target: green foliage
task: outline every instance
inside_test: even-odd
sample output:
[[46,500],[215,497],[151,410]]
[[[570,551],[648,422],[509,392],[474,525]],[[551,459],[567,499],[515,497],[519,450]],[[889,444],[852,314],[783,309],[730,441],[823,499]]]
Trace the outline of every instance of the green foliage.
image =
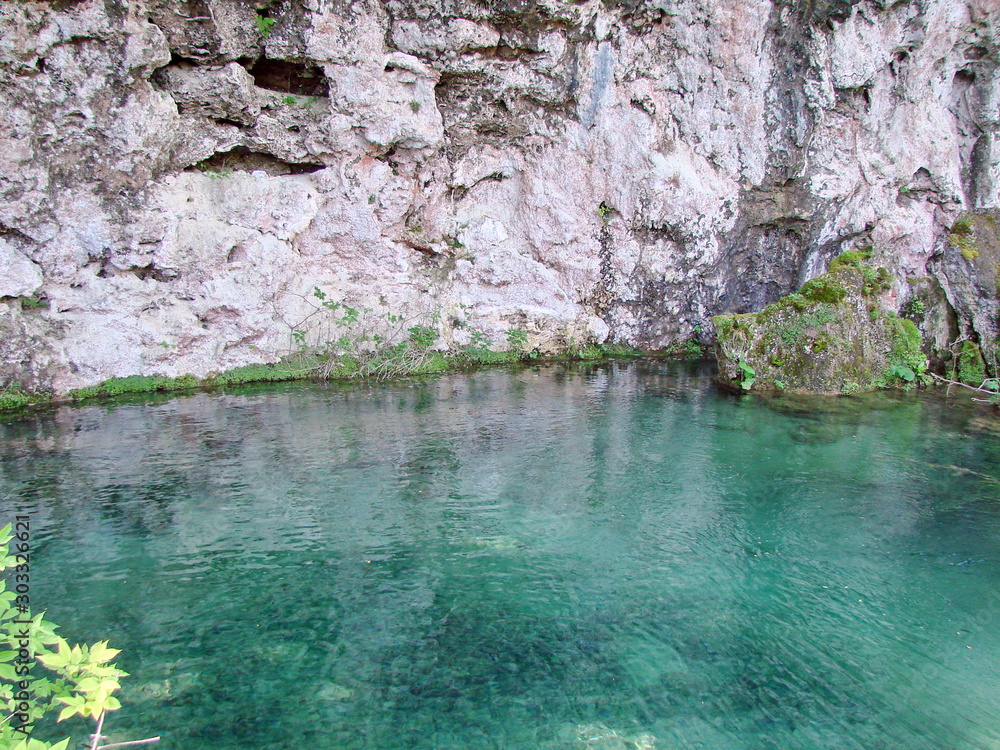
[[294,106],[310,107],[318,101],[320,97],[314,96],[308,96],[310,97],[290,95],[283,97],[282,101],[286,104]]
[[970,262],[976,259],[980,253],[975,243],[974,228],[972,221],[968,217],[964,217],[959,219],[953,224],[947,241],[949,245],[959,250],[964,258]]
[[46,403],[51,397],[46,393],[30,393],[23,390],[20,384],[13,381],[10,385],[0,391],[0,412],[15,410],[40,403]]
[[218,386],[229,386],[260,382],[280,382],[294,380],[302,378],[302,372],[297,370],[288,363],[279,363],[275,364],[251,364],[211,376],[205,381],[205,385]]
[[472,350],[467,348],[457,359],[457,364],[464,365],[485,365],[516,364],[532,357],[532,353],[537,358],[537,352],[525,353],[512,351]]
[[789,347],[800,346],[803,342],[805,329],[819,327],[827,323],[833,322],[836,318],[833,308],[825,304],[819,304],[811,312],[796,316],[778,330],[778,334],[783,344]]
[[417,325],[408,329],[408,340],[413,346],[426,349],[434,345],[439,337],[438,330],[434,327],[423,325]]
[[704,348],[694,336],[690,338],[672,345],[665,351],[668,356],[686,359],[697,359],[704,356]]
[[215,170],[208,166],[205,162],[197,164],[197,168],[204,174],[211,179],[223,179],[233,174],[234,170],[231,168]]
[[819,302],[831,304],[837,304],[848,296],[848,291],[844,286],[829,275],[824,275],[806,282],[799,290],[799,295],[812,302]]
[[271,29],[275,22],[275,20],[264,16],[258,13],[255,19],[256,25],[259,32],[263,38],[267,39],[271,33]]
[[901,379],[906,383],[925,382],[930,378],[925,374],[927,369],[927,360],[922,350],[922,338],[915,324],[910,320],[886,315],[886,326],[890,336],[892,348],[888,358],[889,362],[889,376]]
[[781,300],[784,306],[793,308],[799,311],[803,311],[809,308],[813,303],[801,294],[797,292],[788,295]]
[[419,101],[414,100],[409,101],[409,106],[412,112],[416,113],[420,111],[421,106]]
[[828,267],[828,272],[833,272],[841,268],[848,267],[861,267],[865,261],[870,259],[873,255],[874,249],[869,245],[858,250],[848,251],[840,254],[831,261]]
[[467,355],[474,358],[484,356],[492,352],[491,343],[488,337],[480,329],[472,329],[470,342],[463,351]]
[[290,327],[290,353],[288,361],[290,368],[319,379],[342,378],[366,378],[385,379],[439,371],[448,365],[442,354],[432,351],[439,339],[439,313],[424,314],[411,317],[393,312],[379,313],[372,309],[358,309],[332,299],[320,288],[314,287],[310,295],[302,298],[314,307],[303,319]]
[[528,338],[527,332],[512,328],[506,331],[505,336],[507,342],[510,349],[517,351],[523,351],[526,346]]
[[143,376],[138,375],[122,378],[113,378],[96,385],[70,391],[69,397],[75,400],[79,400],[97,397],[117,396],[130,393],[147,393],[165,391],[187,390],[199,387],[203,383],[191,375],[183,375],[178,377],[156,376]]
[[898,377],[907,382],[913,382],[916,376],[914,370],[907,366],[902,364],[895,364],[891,366],[889,371],[891,376]]
[[609,221],[614,209],[609,206],[603,201],[599,206],[597,211],[600,218],[605,222]]
[[600,359],[604,357],[604,353],[599,345],[589,345],[571,350],[571,356],[581,360],[596,359]]
[[[121,708],[115,694],[126,674],[111,662],[120,653],[103,641],[90,645],[71,645],[55,632],[58,627],[44,619],[44,613],[31,615],[26,594],[19,594],[21,584],[8,589],[8,579],[0,582],[0,688],[0,697],[6,717],[0,724],[0,747],[16,750],[66,750],[71,738],[52,743],[42,741],[30,736],[35,725],[45,717],[55,714],[58,722],[76,715],[98,721],[91,749],[100,750],[100,733],[106,713]],[[13,533],[11,523],[0,529],[0,571],[14,571],[14,581],[18,581],[29,569],[26,523],[18,521],[18,533]],[[13,540],[15,554],[10,554],[10,545]]]
[[967,217],[962,217],[955,221],[950,230],[951,233],[957,235],[969,235],[973,233],[974,229],[971,220]]
[[891,277],[887,269],[883,267],[873,268],[870,266],[861,266],[859,269],[864,280],[862,291],[862,296],[875,296],[883,293],[891,287]]
[[711,317],[711,321],[719,337],[729,337],[735,328],[736,324],[736,316],[732,315],[719,315]]
[[862,391],[861,385],[857,381],[849,380],[845,380],[841,387],[841,393],[845,395],[852,395]]
[[980,349],[973,341],[963,341],[957,360],[957,379],[961,382],[974,386],[978,386],[986,380],[987,376],[985,362]]
[[24,310],[43,308],[48,308],[49,304],[47,298],[36,296],[31,297],[24,297],[20,299],[20,305],[23,311]]
[[924,302],[918,298],[912,297],[902,308],[903,314],[909,317],[918,317],[923,316],[926,311],[926,306]]
[[756,381],[756,370],[741,359],[737,362],[740,372],[738,383],[743,390],[750,390],[750,389]]

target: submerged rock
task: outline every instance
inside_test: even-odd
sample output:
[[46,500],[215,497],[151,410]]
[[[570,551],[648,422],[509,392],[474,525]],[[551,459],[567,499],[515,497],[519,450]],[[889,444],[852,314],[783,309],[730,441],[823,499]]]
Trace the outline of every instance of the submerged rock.
[[601,723],[576,726],[576,738],[581,750],[656,750],[656,739],[651,733],[643,733],[636,735],[624,735],[613,729]]
[[317,699],[324,701],[341,701],[349,699],[353,696],[353,690],[336,683],[330,682],[322,684],[316,693]]
[[785,391],[793,393],[848,394],[915,382],[927,367],[920,334],[914,323],[885,308],[879,298],[891,288],[888,270],[867,264],[871,249],[846,252],[832,261],[828,272],[807,282],[795,293],[782,298],[758,313],[715,316],[720,384],[741,391]]

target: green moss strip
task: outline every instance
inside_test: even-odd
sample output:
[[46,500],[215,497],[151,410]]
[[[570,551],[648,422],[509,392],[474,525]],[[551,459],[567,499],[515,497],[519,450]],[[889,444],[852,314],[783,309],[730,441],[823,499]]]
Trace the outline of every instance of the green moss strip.
[[[181,392],[269,382],[281,382],[312,379],[347,380],[357,377],[360,369],[358,363],[348,358],[333,362],[317,356],[305,355],[273,364],[251,364],[201,379],[191,375],[173,377],[153,375],[112,378],[96,385],[73,390],[60,398],[46,391],[26,392],[16,383],[0,392],[0,413],[70,401],[112,398],[130,394]],[[537,353],[513,350],[501,351],[482,348],[455,353],[433,352],[404,370],[387,361],[388,379],[418,375],[426,375],[494,365],[510,365],[540,360]],[[645,356],[645,352],[623,345],[610,344],[582,347],[571,347],[558,357],[544,359],[586,360]]]

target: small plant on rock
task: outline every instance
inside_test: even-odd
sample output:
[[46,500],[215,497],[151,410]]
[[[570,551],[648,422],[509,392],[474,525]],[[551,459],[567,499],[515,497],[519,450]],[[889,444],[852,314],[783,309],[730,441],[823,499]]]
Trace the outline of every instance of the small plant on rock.
[[271,33],[271,28],[275,23],[275,19],[267,17],[261,14],[257,14],[255,20],[257,28],[262,37],[268,39]]
[[756,373],[755,369],[743,360],[738,360],[738,366],[740,371],[739,382],[741,389],[748,391],[756,381]]
[[302,370],[322,379],[333,377],[367,377],[383,379],[444,369],[445,363],[442,356],[433,350],[439,339],[440,313],[408,315],[393,312],[379,313],[370,308],[361,310],[332,299],[321,289],[314,287],[312,294],[303,297],[314,309],[290,328],[290,354]]
[[512,328],[507,330],[505,337],[508,344],[511,349],[517,351],[523,351],[525,348],[528,340],[528,336],[527,332],[517,329]]

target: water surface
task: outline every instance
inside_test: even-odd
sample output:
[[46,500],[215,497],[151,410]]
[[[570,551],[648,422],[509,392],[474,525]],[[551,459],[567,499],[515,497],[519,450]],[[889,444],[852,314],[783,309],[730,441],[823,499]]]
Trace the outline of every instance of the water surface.
[[989,750],[1000,746],[1000,420],[965,400],[899,395],[793,401],[719,395],[702,369],[673,362],[485,372],[385,387],[294,385],[71,409],[0,425],[0,512],[32,514],[34,557],[32,598],[72,641],[111,640],[126,671],[123,705],[106,723],[113,741],[161,734],[163,750],[538,748],[613,748]]

